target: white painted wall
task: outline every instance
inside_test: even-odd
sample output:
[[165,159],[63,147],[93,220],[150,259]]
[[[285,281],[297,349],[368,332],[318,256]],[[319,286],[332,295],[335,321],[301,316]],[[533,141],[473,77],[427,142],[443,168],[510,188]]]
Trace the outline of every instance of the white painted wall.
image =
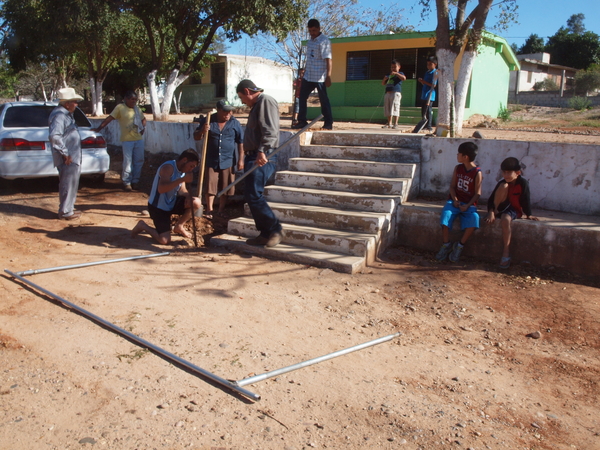
[[[600,215],[600,145],[569,144],[496,140],[484,140],[472,140],[478,144],[479,152],[476,161],[482,169],[483,177],[482,198],[487,199],[501,176],[500,165],[505,158],[511,156],[518,158],[524,167],[523,176],[529,181],[530,185],[533,212],[535,216],[535,208],[591,215]],[[453,169],[456,164],[457,147],[466,139],[422,138],[420,190],[422,195],[442,195],[448,192]]]

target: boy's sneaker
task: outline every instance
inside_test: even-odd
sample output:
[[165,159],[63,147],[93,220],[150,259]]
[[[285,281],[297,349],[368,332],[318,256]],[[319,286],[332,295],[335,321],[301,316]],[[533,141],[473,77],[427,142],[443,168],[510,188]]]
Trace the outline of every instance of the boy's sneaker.
[[448,243],[444,243],[434,258],[438,261],[442,261],[446,259],[452,250],[452,244],[453,243],[449,242]]
[[451,252],[449,256],[449,260],[454,263],[457,263],[464,248],[464,244],[463,246],[460,242],[455,242]]

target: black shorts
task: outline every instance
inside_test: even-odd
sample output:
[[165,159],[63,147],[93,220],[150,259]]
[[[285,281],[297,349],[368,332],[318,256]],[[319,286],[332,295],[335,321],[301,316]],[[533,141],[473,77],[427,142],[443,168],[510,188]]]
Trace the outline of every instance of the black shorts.
[[185,203],[186,197],[182,196],[177,196],[176,201],[174,207],[172,211],[165,211],[152,205],[148,204],[148,208],[149,214],[153,221],[158,234],[162,234],[171,231],[171,215],[175,214],[182,215],[185,211]]
[[499,212],[497,216],[499,218],[504,214],[510,216],[513,221],[517,219],[518,219],[518,214],[510,202],[506,201],[500,204],[498,208]]

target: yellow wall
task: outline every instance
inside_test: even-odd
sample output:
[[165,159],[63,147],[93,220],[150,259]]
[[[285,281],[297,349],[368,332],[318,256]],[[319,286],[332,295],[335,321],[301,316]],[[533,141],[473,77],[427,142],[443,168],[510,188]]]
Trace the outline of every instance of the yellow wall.
[[342,43],[332,43],[332,58],[333,62],[332,77],[332,82],[346,82],[347,53],[355,51],[364,51],[411,48],[435,47],[435,41],[431,38],[418,38],[416,39],[380,40],[372,41],[365,41]]

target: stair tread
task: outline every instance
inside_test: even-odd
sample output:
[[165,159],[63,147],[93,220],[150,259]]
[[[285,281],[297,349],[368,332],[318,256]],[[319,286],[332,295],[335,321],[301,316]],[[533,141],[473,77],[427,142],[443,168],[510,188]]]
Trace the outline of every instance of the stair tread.
[[380,177],[365,175],[349,175],[345,174],[325,173],[309,172],[282,170],[284,171],[278,171],[277,174],[287,174],[307,176],[318,177],[333,177],[345,179],[357,179],[375,181],[389,181],[393,182],[402,181],[407,181],[411,179],[408,177]]
[[327,252],[300,246],[281,243],[275,247],[270,248],[246,245],[244,238],[228,234],[224,234],[211,238],[210,245],[225,246],[230,246],[242,251],[260,256],[283,259],[300,264],[305,264],[331,268],[336,271],[348,273],[355,273],[364,267],[365,258],[361,256],[354,256],[333,252]]
[[389,216],[389,213],[381,213],[365,211],[345,210],[321,206],[275,202],[269,202],[270,208],[291,209],[311,211],[341,215],[364,217],[374,217],[376,218]]
[[340,149],[345,148],[349,148],[357,150],[369,149],[370,150],[380,151],[384,150],[391,151],[402,151],[419,152],[419,150],[411,147],[392,147],[370,146],[359,146],[348,144],[350,145],[328,144],[304,144],[299,146],[301,149],[306,148],[320,148],[318,147],[327,148],[336,148]]
[[[277,189],[291,191],[296,191],[309,193],[316,194],[323,194],[332,195],[345,196],[353,198],[366,198],[364,199],[374,198],[386,200],[394,200],[402,197],[399,195],[371,194],[345,191],[341,191],[318,189],[298,187],[278,185],[269,185],[271,186],[266,186],[265,191],[266,192],[271,189]],[[268,195],[267,198],[268,201]]]
[[289,158],[289,161],[307,161],[314,162],[316,161],[340,163],[358,163],[368,165],[380,165],[401,166],[414,166],[417,164],[409,162],[405,163],[385,161],[370,161],[366,160],[346,159],[324,158],[300,157]]
[[[293,230],[299,232],[303,232],[315,234],[334,236],[338,238],[367,240],[377,238],[376,234],[351,231],[336,229],[331,229],[312,226],[300,225],[290,223],[282,222],[284,234],[286,230]],[[254,226],[254,219],[247,217],[240,217],[230,220],[230,222],[246,224]]]

